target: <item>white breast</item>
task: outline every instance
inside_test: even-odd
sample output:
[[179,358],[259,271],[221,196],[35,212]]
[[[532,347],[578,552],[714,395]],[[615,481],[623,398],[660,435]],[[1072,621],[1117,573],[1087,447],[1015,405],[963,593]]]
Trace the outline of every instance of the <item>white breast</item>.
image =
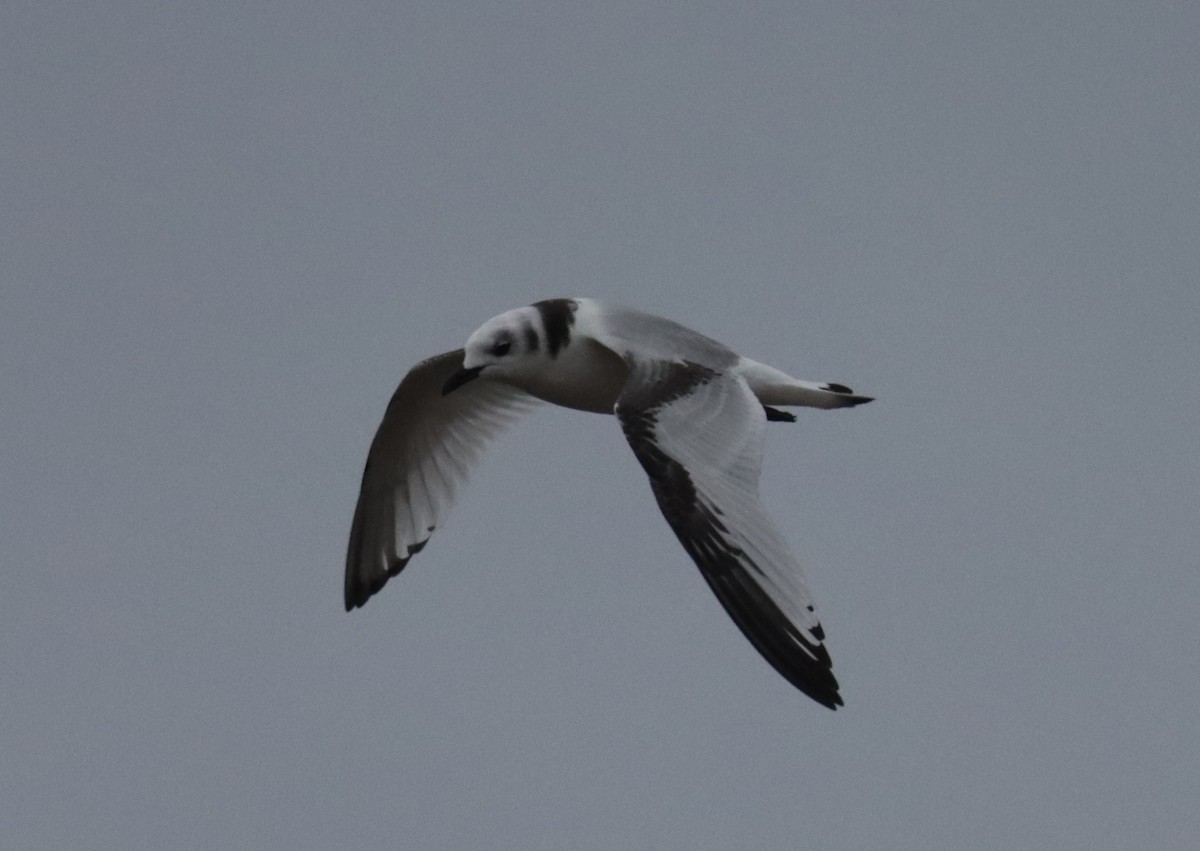
[[543,360],[536,374],[523,375],[519,387],[532,395],[553,404],[584,411],[611,414],[625,383],[629,371],[623,359],[607,348],[584,336],[575,336],[550,362]]

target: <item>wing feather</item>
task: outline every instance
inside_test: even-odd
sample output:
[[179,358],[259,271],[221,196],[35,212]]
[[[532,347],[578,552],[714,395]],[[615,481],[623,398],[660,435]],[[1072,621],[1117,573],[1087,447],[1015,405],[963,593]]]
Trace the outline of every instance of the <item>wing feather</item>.
[[406,375],[392,397],[368,453],[348,544],[343,601],[347,611],[361,606],[404,568],[411,556],[420,551],[453,504],[457,489],[466,482],[468,471],[488,443],[534,402],[533,398],[515,388],[493,381],[476,380],[443,397],[442,385],[462,364],[463,350],[459,349],[422,361]]
[[732,374],[688,362],[655,361],[635,365],[616,411],[629,444],[648,475],[662,513],[732,619],[765,659],[794,686],[831,710],[842,704],[819,622],[800,565],[763,508],[758,496],[762,435],[768,417],[744,380]]

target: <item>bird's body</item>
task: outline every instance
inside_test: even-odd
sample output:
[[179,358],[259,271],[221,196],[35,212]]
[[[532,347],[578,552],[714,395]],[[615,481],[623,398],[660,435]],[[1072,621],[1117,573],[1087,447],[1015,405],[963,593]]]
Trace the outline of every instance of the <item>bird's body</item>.
[[425,545],[485,442],[535,399],[578,410],[616,414],[633,451],[645,469],[663,514],[733,619],[764,657],[795,686],[831,709],[841,704],[820,626],[798,564],[757,500],[762,430],[767,421],[795,419],[771,406],[847,407],[870,401],[841,385],[803,381],[739,355],[718,342],[668,320],[587,299],[554,299],[506,312],[486,322],[470,336],[464,348],[431,358],[413,368],[395,393],[369,453],[348,548],[345,582],[346,609],[360,606]]

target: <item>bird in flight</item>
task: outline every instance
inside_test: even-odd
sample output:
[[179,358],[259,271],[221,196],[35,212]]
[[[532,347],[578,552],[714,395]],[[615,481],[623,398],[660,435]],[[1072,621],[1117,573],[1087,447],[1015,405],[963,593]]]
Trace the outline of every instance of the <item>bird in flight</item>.
[[738,354],[718,342],[670,320],[584,298],[547,300],[499,314],[471,333],[464,347],[421,361],[405,376],[391,399],[368,453],[348,544],[344,589],[346,611],[362,606],[421,551],[450,508],[457,489],[489,440],[538,400],[578,410],[615,415],[632,450],[645,471],[663,516],[732,619],[768,663],[797,689],[831,710],[843,704],[822,629],[799,563],[759,501],[758,487],[766,422],[795,422],[795,416],[775,406],[850,407],[872,401],[839,384],[803,381]]

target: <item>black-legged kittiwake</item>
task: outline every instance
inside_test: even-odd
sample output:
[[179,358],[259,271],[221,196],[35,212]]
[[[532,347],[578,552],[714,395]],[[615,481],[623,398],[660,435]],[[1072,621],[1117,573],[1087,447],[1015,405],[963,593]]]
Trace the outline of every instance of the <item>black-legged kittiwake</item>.
[[872,401],[842,385],[797,380],[779,370],[741,356],[716,341],[669,320],[585,298],[547,300],[495,316],[470,335],[464,347],[420,362],[407,374],[392,397],[369,451],[348,545],[344,590],[346,610],[362,606],[422,548],[442,520],[484,445],[536,399],[584,411],[615,414],[634,453],[645,470],[662,513],[729,615],[764,658],[796,688],[830,709],[842,704],[821,626],[799,564],[760,503],[758,492],[764,424],[796,419],[775,406],[849,407]]

